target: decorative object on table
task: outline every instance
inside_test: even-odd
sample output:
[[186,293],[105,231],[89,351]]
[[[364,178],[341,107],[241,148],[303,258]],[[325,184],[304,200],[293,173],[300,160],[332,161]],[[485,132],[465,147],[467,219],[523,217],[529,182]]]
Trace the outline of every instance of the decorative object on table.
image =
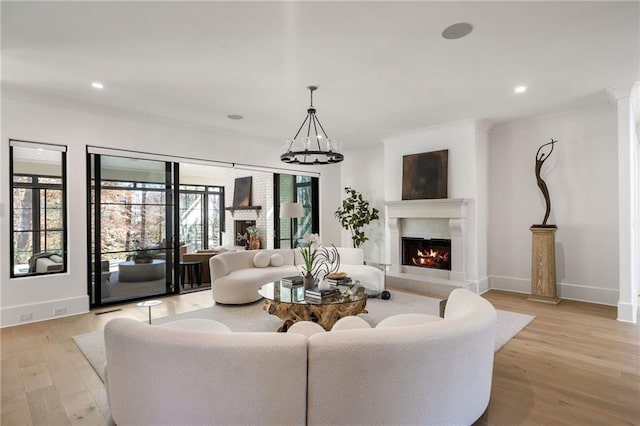
[[326,301],[330,298],[342,295],[341,294],[340,290],[336,287],[331,288],[331,287],[325,289],[320,287],[321,282],[316,286],[314,286],[309,289],[305,289],[305,301],[314,303],[315,302],[319,302]]
[[366,225],[370,224],[374,220],[379,220],[379,210],[370,206],[369,201],[365,200],[361,193],[347,186],[344,191],[350,196],[342,201],[342,205],[339,209],[335,211],[334,216],[339,219],[341,226],[350,232],[353,243],[353,247],[358,248],[369,239],[361,229]]
[[381,292],[381,299],[385,300],[389,300],[391,297],[391,293],[389,291],[385,290]]
[[325,279],[321,279],[318,284],[318,289],[321,290],[329,290],[331,287],[331,285],[329,281]]
[[403,156],[402,199],[403,200],[430,199],[444,199],[448,197],[448,150],[442,150],[430,152]]
[[304,206],[300,203],[288,202],[280,203],[279,214],[280,219],[290,219],[290,247],[295,248],[297,241],[294,241],[294,218],[300,218],[305,216]]
[[325,278],[330,284],[335,285],[348,285],[352,283],[352,278],[348,276],[343,272],[339,272],[341,273],[334,273],[328,274]]
[[259,229],[255,226],[249,226],[246,230],[247,233],[249,237],[249,248],[252,250],[256,250],[260,248],[260,233]]
[[284,284],[298,285],[303,284],[303,277],[298,275],[299,276],[293,276],[282,278],[280,281]]
[[[282,162],[292,164],[317,165],[338,163],[344,160],[338,141],[329,138],[316,115],[316,110],[313,105],[313,92],[317,90],[317,86],[307,86],[310,92],[310,105],[307,111],[307,115],[292,140],[287,140],[286,145],[286,152],[280,156]],[[298,141],[297,139],[306,123],[307,127],[306,137],[301,137]],[[317,131],[320,130],[321,134]]]
[[317,266],[317,259],[316,255],[320,242],[318,234],[307,234],[304,236],[305,246],[300,248],[304,263],[303,268],[304,273],[303,278],[305,288],[309,288],[314,285],[315,279],[314,268]]
[[[546,209],[542,224],[535,224],[530,227],[532,234],[531,296],[527,300],[557,305],[561,300],[557,294],[556,262],[555,255],[555,234],[558,226],[547,224],[551,209],[551,203],[548,188],[545,182],[541,177],[541,170],[544,163],[549,157],[553,151],[556,140],[551,139],[551,141],[540,146],[535,156],[535,172],[537,183],[545,199]],[[549,151],[544,148],[550,146]]]
[[340,256],[337,248],[333,245],[330,247],[321,247],[317,250],[316,257],[317,261],[314,276],[326,279],[329,275],[337,273],[340,267]]

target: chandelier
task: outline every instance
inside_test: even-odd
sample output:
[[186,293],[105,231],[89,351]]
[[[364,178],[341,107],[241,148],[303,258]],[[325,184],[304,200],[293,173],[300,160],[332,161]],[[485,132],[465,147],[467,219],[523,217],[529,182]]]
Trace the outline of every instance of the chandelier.
[[[340,152],[340,147],[338,142],[330,139],[316,116],[316,110],[313,105],[313,93],[317,88],[317,86],[308,86],[311,101],[310,106],[307,111],[307,115],[293,139],[287,140],[285,153],[281,155],[281,161],[291,164],[313,165],[317,165],[337,163],[343,161],[344,157]],[[306,137],[297,139],[306,124],[307,126]]]

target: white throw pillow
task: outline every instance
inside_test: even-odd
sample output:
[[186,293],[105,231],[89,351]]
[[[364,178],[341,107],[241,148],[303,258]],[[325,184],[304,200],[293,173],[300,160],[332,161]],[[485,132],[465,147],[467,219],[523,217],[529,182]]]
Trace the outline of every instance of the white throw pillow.
[[263,251],[259,251],[254,257],[253,262],[255,267],[262,268],[269,266],[270,261],[270,257],[269,254]]
[[281,254],[276,253],[276,254],[271,255],[270,260],[270,262],[271,266],[275,267],[279,267],[283,265],[284,264],[284,260]]
[[434,322],[442,321],[442,318],[437,317],[432,315],[412,313],[413,314],[399,314],[386,318],[378,323],[375,328],[384,328],[401,327],[417,325],[422,325]]

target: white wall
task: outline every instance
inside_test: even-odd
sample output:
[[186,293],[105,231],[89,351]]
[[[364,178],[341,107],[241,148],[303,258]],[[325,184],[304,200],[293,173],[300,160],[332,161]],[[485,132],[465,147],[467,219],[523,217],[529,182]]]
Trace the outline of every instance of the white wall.
[[261,248],[267,248],[272,249],[274,245],[273,240],[274,233],[273,182],[273,173],[236,169],[226,169],[225,185],[225,203],[226,207],[232,207],[234,198],[235,188],[235,180],[238,178],[252,176],[251,194],[251,206],[260,206],[261,210],[239,210],[232,212],[227,210],[225,213],[225,225],[226,231],[223,237],[223,245],[228,246],[235,246],[239,244],[236,240],[235,225],[234,221],[241,220],[251,220],[256,221],[256,226],[260,232]]
[[[89,311],[89,302],[87,294],[86,167],[86,145],[147,152],[173,156],[249,164],[283,169],[308,171],[320,173],[321,232],[326,241],[341,241],[340,229],[332,214],[340,200],[340,165],[290,168],[279,161],[281,143],[265,149],[265,143],[209,128],[192,126],[184,123],[164,121],[138,114],[130,117],[119,114],[108,114],[101,110],[98,114],[87,108],[58,107],[44,102],[24,101],[3,96],[2,101],[2,144],[0,148],[0,226],[2,230],[0,240],[0,324],[4,326],[18,323],[21,314],[31,314],[31,321],[52,318],[54,308],[66,307],[68,315]],[[9,181],[8,142],[9,138],[68,145],[68,273],[10,279],[9,246],[10,242]]]
[[542,223],[545,211],[544,199],[536,183],[534,168],[537,148],[552,138],[558,141],[552,154],[543,166],[542,175],[548,186],[551,199],[551,215],[548,223],[557,225],[556,252],[558,291],[560,297],[615,305],[618,297],[618,222],[616,109],[610,105],[587,109],[503,124],[494,127],[490,135],[489,212],[489,271],[491,288],[495,288],[529,293],[531,270],[531,238],[529,226]]
[[[341,200],[348,195],[344,192],[344,187],[350,187],[363,194],[364,198],[370,202],[370,206],[379,210],[380,219],[372,223],[364,228],[365,235],[369,238],[362,246],[367,261],[382,263],[386,263],[385,251],[385,185],[386,171],[384,165],[384,149],[381,141],[379,146],[362,149],[353,149],[344,153],[345,157],[343,164],[343,178],[341,188]],[[347,247],[352,247],[353,243],[349,232],[343,229],[341,245]],[[341,201],[335,206],[334,212],[341,205]],[[335,222],[339,220],[334,217]]]
[[[480,291],[488,287],[486,256],[478,254],[486,247],[486,232],[480,229],[486,229],[487,193],[487,134],[483,127],[473,119],[414,131],[386,138],[384,142],[385,197],[386,201],[399,201],[402,197],[402,156],[407,155],[448,149],[448,198],[465,198],[471,200],[468,207],[468,216],[465,221],[466,249],[464,254],[465,262],[466,279],[475,283]],[[389,259],[389,252],[385,257]]]

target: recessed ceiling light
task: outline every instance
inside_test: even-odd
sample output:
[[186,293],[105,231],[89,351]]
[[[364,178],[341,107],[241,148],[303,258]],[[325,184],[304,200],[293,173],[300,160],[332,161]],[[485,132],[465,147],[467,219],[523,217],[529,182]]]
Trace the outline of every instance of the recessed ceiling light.
[[104,87],[104,85],[102,83],[98,82],[92,82],[91,85],[93,88],[98,89],[103,89]]
[[442,33],[442,37],[446,39],[456,39],[464,37],[471,33],[473,29],[473,25],[468,23],[458,23],[451,25],[445,29]]
[[230,114],[226,117],[233,120],[240,120],[244,118],[242,115],[236,114]]
[[527,87],[525,86],[517,86],[516,88],[515,86],[514,92],[518,94],[525,93],[527,91]]

